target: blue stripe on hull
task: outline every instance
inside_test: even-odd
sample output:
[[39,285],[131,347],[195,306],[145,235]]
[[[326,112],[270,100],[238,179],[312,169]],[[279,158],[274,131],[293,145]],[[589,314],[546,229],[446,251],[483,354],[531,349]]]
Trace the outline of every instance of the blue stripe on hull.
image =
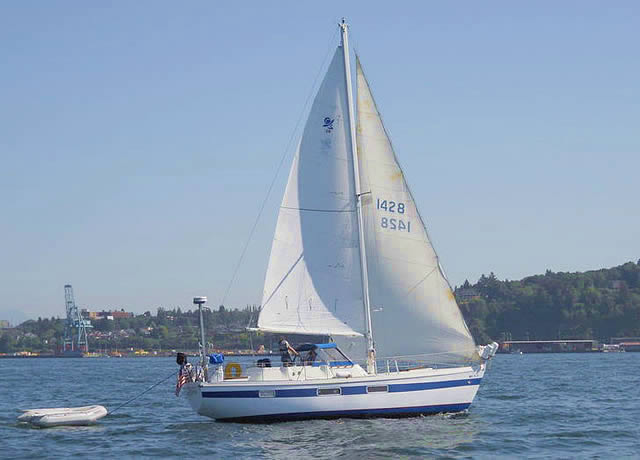
[[458,412],[468,409],[471,403],[462,403],[458,404],[452,404],[425,406],[376,409],[366,409],[335,411],[326,411],[306,412],[252,416],[235,418],[221,418],[215,420],[223,422],[262,423],[310,419],[352,418],[387,417],[404,417],[451,412]]
[[389,392],[398,392],[417,391],[434,389],[454,387],[472,385],[479,385],[482,379],[466,379],[462,380],[448,381],[401,384],[389,384]]
[[[481,378],[470,379],[434,382],[413,383],[399,384],[389,384],[389,393],[405,392],[447,388],[480,384]],[[251,390],[237,391],[202,391],[202,398],[259,398],[259,390]],[[275,389],[276,397],[313,397],[317,396],[317,386],[310,388],[286,389]],[[354,395],[367,394],[366,385],[360,386],[341,386],[342,395]],[[336,388],[339,386],[324,385],[319,388]],[[373,383],[369,386],[376,386],[384,383]]]
[[367,391],[365,386],[353,386],[351,387],[342,387],[342,395],[350,395],[367,394]]
[[203,392],[202,395],[203,398],[259,398],[259,390],[249,390],[247,391],[225,391],[207,392]]
[[317,396],[317,388],[313,388],[293,389],[279,389],[275,390],[276,392],[276,397],[313,397]]

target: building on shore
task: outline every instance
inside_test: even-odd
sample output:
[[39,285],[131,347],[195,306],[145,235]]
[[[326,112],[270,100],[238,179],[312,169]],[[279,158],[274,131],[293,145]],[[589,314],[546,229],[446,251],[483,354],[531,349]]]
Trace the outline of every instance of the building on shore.
[[500,344],[499,352],[504,353],[552,353],[575,352],[587,352],[598,351],[598,344],[597,340],[585,339],[583,340],[536,340],[514,341],[505,341]]
[[83,316],[92,320],[108,319],[110,320],[119,319],[130,318],[134,317],[134,313],[129,312],[125,312],[124,309],[112,311],[107,311],[103,310],[99,312],[95,311],[90,311],[84,308],[81,312]]
[[456,290],[455,294],[457,299],[459,303],[463,304],[468,303],[474,300],[477,300],[481,298],[481,294],[477,290],[473,288],[463,288]]

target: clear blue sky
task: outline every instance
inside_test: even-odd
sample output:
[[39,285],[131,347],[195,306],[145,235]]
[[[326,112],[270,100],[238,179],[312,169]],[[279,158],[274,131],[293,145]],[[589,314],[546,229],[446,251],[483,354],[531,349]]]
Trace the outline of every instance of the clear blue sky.
[[[0,320],[17,310],[29,317],[64,315],[63,284],[72,282],[79,305],[95,308],[124,308],[138,312],[163,306],[188,305],[193,295],[208,295],[215,305],[221,300],[243,245],[330,43],[337,44],[336,23],[343,14],[351,22],[354,40],[393,141],[439,254],[454,285],[492,271],[500,278],[516,279],[545,271],[582,271],[640,259],[640,2],[600,1],[528,2],[243,2],[77,2],[0,2]],[[234,306],[259,303],[276,215],[289,166],[289,155],[226,304]]]

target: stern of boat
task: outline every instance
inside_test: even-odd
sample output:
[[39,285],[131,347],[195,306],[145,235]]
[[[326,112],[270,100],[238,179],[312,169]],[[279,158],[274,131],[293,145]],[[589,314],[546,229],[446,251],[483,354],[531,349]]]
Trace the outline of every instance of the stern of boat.
[[181,390],[185,397],[188,401],[192,409],[196,412],[201,415],[200,410],[202,406],[202,393],[200,387],[200,383],[196,382],[189,382],[183,386]]

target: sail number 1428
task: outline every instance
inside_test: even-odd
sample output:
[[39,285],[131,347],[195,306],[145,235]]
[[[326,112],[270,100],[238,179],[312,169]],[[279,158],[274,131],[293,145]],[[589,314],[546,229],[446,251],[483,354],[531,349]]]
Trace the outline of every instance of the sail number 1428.
[[[406,222],[403,218],[381,217],[380,226],[385,229],[410,232],[411,230],[411,222],[407,220]],[[405,213],[405,204],[401,202],[397,202],[390,200],[386,200],[378,198],[376,202],[376,208],[390,213],[401,214],[401,215]]]

